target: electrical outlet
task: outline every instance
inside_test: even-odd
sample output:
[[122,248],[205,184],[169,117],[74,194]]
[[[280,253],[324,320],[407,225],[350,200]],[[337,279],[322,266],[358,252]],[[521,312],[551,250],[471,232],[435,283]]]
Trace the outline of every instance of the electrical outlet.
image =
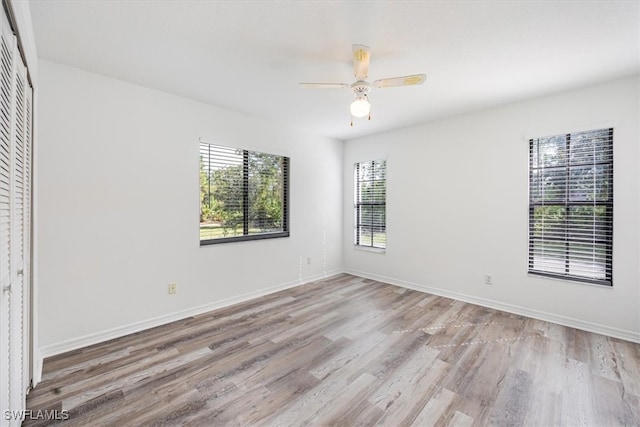
[[484,278],[484,284],[487,285],[493,285],[492,278],[492,276],[490,275],[485,275]]
[[307,264],[310,265],[311,263],[311,257],[307,257]]
[[170,283],[168,286],[168,293],[171,295],[176,294],[177,290],[177,284],[175,283]]

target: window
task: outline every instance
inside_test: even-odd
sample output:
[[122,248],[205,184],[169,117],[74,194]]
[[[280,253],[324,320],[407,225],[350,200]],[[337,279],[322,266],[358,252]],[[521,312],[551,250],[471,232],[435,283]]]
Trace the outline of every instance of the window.
[[564,278],[597,284],[612,285],[613,184],[613,129],[601,129],[534,139],[530,139],[529,206],[529,273]]
[[200,142],[200,244],[204,245],[234,241],[263,239],[289,236],[289,158],[280,156]]
[[375,160],[366,162],[356,163],[354,167],[355,191],[354,211],[355,219],[355,245],[359,246],[386,249],[386,160]]

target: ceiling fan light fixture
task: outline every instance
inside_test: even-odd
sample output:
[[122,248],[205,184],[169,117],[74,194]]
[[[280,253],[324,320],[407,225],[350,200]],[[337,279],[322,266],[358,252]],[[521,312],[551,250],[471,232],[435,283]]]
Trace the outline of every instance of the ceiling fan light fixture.
[[351,103],[350,108],[351,114],[356,117],[364,117],[369,115],[371,106],[369,102],[365,96],[359,96]]
[[355,97],[355,100],[350,104],[351,120],[351,126],[353,126],[353,117],[362,118],[368,116],[371,121],[370,111],[371,105],[367,95],[373,87],[380,88],[420,85],[426,80],[426,74],[407,75],[407,76],[387,78],[377,80],[370,84],[367,80],[369,74],[370,52],[370,47],[359,44],[352,45],[353,59],[353,68],[356,81],[349,85],[345,83],[300,83],[304,87],[331,88],[349,88]]

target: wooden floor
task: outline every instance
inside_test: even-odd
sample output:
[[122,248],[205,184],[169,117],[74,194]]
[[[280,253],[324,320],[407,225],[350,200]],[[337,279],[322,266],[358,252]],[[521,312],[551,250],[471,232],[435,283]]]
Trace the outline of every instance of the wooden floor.
[[[313,283],[44,360],[43,380],[28,396],[28,409],[68,410],[69,418],[62,425],[100,426],[177,425],[214,426],[255,425],[278,426],[326,425],[445,426],[497,425],[512,426],[640,426],[640,345],[343,274],[322,282]],[[28,420],[24,425],[39,425]]]

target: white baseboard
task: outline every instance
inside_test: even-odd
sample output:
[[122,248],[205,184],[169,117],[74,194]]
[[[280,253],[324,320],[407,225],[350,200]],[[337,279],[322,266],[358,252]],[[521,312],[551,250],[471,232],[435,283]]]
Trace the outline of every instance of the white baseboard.
[[179,311],[99,332],[43,346],[34,352],[34,386],[41,380],[43,363],[45,358],[124,336],[207,312],[229,306],[255,298],[304,284],[328,278],[342,273],[342,269],[332,271],[296,280],[226,299]]
[[532,309],[526,307],[514,305],[456,292],[452,292],[444,289],[432,287],[384,276],[377,275],[355,270],[345,269],[345,273],[386,283],[406,288],[449,298],[486,307],[553,323],[586,331],[600,334],[636,343],[640,343],[640,333],[633,331],[616,328],[556,314]]

